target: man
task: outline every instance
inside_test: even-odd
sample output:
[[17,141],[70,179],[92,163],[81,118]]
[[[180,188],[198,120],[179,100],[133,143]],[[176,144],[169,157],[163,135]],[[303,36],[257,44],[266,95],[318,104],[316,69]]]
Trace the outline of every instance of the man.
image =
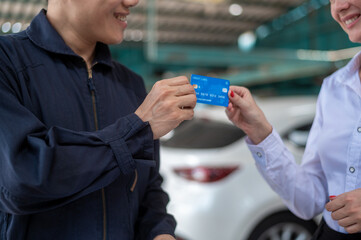
[[159,144],[156,140],[177,126],[184,120],[191,119],[196,101],[194,90],[185,76],[156,82],[147,97],[142,79],[122,65],[112,61],[107,44],[121,43],[127,23],[126,19],[131,9],[139,0],[49,0],[47,11],[43,10],[36,16],[25,32],[0,37],[0,239],[105,239],[148,239],[163,240],[174,239],[175,220],[166,213],[167,196],[160,187],[162,180],[159,174]]

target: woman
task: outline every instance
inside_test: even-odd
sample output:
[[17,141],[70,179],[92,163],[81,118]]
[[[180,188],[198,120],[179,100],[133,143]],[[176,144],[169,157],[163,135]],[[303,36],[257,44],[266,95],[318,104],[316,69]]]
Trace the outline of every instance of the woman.
[[[244,87],[231,86],[229,94],[230,100],[226,113],[230,120],[248,135],[247,143],[255,159],[260,172],[271,186],[283,199],[291,211],[301,218],[310,219],[323,212],[323,219],[313,238],[328,240],[361,239],[361,186],[361,177],[358,173],[361,169],[361,120],[360,116],[361,98],[360,70],[361,62],[361,53],[358,53],[347,65],[324,80],[318,99],[316,115],[311,129],[302,164],[298,165],[294,162],[293,158],[282,142],[281,138],[273,128],[253,99],[249,91]],[[361,0],[331,0],[331,14],[348,35],[351,41],[361,43]]]

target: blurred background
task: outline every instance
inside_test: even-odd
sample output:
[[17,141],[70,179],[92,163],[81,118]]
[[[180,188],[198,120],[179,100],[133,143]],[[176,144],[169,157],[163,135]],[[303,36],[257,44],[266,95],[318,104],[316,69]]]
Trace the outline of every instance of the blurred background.
[[[132,9],[123,43],[112,47],[113,57],[144,77],[149,88],[157,80],[177,75],[199,74],[229,79],[232,84],[242,84],[264,94],[316,94],[323,77],[343,65],[357,51],[337,24],[331,18],[329,0],[140,0],[138,6]],[[46,6],[46,0],[0,0],[0,34],[7,34],[24,30],[40,9]]]
[[[234,85],[242,85],[250,88],[257,101],[294,155],[297,162],[301,161],[307,138],[314,117],[316,98],[324,78],[347,63],[361,48],[348,40],[347,36],[331,16],[329,0],[140,0],[138,6],[132,8],[123,43],[111,47],[113,57],[143,77],[149,90],[157,80],[176,76],[196,74],[227,79]],[[245,135],[225,118],[224,108],[203,107],[196,110],[195,119],[184,123],[161,140],[161,171],[164,177],[164,187],[170,195],[169,211],[175,216],[178,222],[176,233],[178,240],[308,240],[318,224],[319,217],[307,221],[298,218],[289,212],[279,197],[272,191],[259,174],[245,143]],[[32,19],[46,4],[46,0],[0,0],[0,35],[16,33],[26,29]]]

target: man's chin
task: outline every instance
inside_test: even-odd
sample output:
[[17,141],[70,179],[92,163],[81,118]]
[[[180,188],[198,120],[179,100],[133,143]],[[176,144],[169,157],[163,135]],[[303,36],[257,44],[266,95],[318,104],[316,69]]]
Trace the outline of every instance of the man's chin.
[[115,38],[114,37],[110,39],[111,38],[107,39],[106,39],[102,41],[101,42],[108,45],[113,45],[120,44],[123,40],[123,36]]
[[111,43],[108,43],[108,45],[115,45],[120,44],[124,41],[123,40],[122,38],[121,40],[115,41]]

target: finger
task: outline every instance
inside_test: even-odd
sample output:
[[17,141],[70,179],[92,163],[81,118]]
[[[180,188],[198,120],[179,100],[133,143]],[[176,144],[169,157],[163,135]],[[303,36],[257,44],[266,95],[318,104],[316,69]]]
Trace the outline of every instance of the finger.
[[243,108],[245,103],[243,102],[246,101],[242,99],[240,95],[236,92],[235,93],[232,89],[230,92],[229,90],[229,101],[234,105],[232,106],[240,108],[242,109]]
[[237,121],[237,120],[239,117],[241,113],[239,108],[234,108],[232,107],[231,109],[227,109],[226,112],[227,116],[231,122],[232,121],[235,125]]
[[343,218],[339,220],[338,219],[338,224],[343,227],[348,227],[353,225],[357,223],[357,221],[356,221],[351,217],[347,217]]
[[175,95],[178,96],[186,95],[191,94],[195,94],[195,90],[193,86],[189,84],[186,85],[176,86],[176,91]]
[[233,118],[235,111],[233,107],[232,108],[232,104],[231,102],[227,108],[226,108],[225,112],[227,116],[230,120]]
[[225,111],[226,114],[229,120],[233,122],[234,116],[235,118],[236,110],[236,109],[231,102],[230,102],[228,106]]
[[341,208],[337,210],[332,212],[331,215],[331,216],[334,220],[338,220],[337,221],[347,217],[350,215],[346,212],[345,208]]
[[329,198],[330,201],[334,200],[336,197],[336,195],[330,195]]
[[228,105],[226,109],[226,110],[230,112],[233,111],[234,111],[235,108],[234,107],[232,103],[232,102],[229,101]]
[[360,231],[361,231],[361,227],[360,224],[353,224],[353,225],[345,227],[345,229],[347,232],[353,234],[351,233],[356,233]]
[[333,212],[344,207],[345,205],[343,201],[342,202],[342,198],[338,197],[333,200],[328,202],[325,206],[326,210],[332,212]]
[[230,86],[230,90],[242,97],[246,95],[250,94],[250,92],[247,88],[239,86]]
[[178,86],[185,85],[189,84],[190,85],[188,78],[184,76],[180,76],[178,77],[177,77],[169,79],[163,80],[166,81],[167,81],[169,86]]
[[190,120],[192,119],[194,115],[194,111],[193,108],[184,108],[180,111],[182,111],[181,119],[182,121],[186,120]]
[[196,95],[192,94],[193,95],[186,95],[177,97],[178,104],[177,102],[177,104],[179,108],[194,108],[196,104]]
[[234,118],[235,116],[233,112],[230,112],[226,110],[226,114],[229,120],[233,123],[234,123]]

